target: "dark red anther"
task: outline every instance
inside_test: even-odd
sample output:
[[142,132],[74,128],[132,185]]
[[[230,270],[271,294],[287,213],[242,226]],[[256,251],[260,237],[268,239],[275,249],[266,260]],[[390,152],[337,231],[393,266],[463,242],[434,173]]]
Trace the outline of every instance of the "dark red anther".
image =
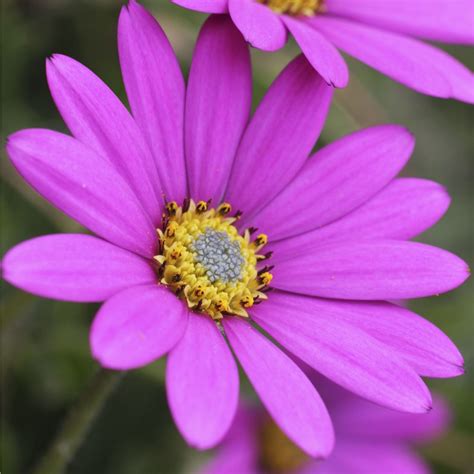
[[271,266],[266,266],[258,271],[257,275],[260,275],[266,272],[270,272],[274,267],[274,265],[269,265]]
[[182,209],[184,213],[188,211],[190,206],[191,200],[190,198],[186,197],[183,201]]

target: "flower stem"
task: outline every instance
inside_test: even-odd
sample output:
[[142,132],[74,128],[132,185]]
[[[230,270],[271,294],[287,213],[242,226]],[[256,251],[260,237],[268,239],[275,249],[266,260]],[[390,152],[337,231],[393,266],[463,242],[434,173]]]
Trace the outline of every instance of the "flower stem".
[[82,443],[87,433],[100,411],[106,400],[119,380],[122,378],[125,372],[114,371],[105,369],[100,369],[94,377],[91,383],[83,393],[77,403],[68,414],[63,425],[45,454],[33,471],[33,474],[62,474]]

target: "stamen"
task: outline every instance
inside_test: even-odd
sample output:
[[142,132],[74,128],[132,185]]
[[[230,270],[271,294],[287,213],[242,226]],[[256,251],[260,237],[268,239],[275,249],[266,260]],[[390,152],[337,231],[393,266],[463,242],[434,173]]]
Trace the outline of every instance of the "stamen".
[[198,213],[202,213],[206,211],[208,207],[207,202],[203,201],[199,201],[197,205],[196,206],[196,210]]
[[223,203],[217,208],[217,212],[221,215],[227,215],[231,210],[231,205],[227,203]]
[[166,209],[168,213],[169,216],[175,216],[177,211],[178,207],[177,203],[175,201],[171,201],[166,204]]
[[272,274],[268,272],[265,272],[260,275],[259,274],[258,280],[260,284],[267,287],[272,280],[273,279],[273,275]]
[[255,244],[258,248],[262,247],[268,243],[268,238],[266,234],[259,234],[255,240]]

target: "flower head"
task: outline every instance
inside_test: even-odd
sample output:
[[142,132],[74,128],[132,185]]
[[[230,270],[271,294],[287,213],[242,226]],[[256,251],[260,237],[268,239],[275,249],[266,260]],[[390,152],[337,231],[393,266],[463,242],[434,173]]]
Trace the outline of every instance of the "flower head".
[[334,451],[325,461],[311,459],[284,435],[261,407],[241,403],[232,426],[210,462],[200,470],[200,474],[218,474],[224,472],[247,474],[264,472],[268,474],[347,474],[383,472],[388,473],[419,474],[431,472],[429,468],[421,458],[413,452],[413,447],[429,442],[442,434],[447,428],[450,421],[450,411],[445,401],[435,396],[432,412],[424,415],[395,412],[368,402],[319,378],[318,385],[328,406],[329,411],[333,420],[337,439]]
[[474,104],[474,77],[471,71],[445,52],[418,39],[472,45],[474,41],[472,22],[474,14],[474,3],[469,0],[402,0],[394,1],[372,0],[233,0],[171,0],[186,8],[211,13],[228,14],[248,42],[255,47],[267,51],[274,51],[284,46],[287,40],[287,30],[291,33],[310,63],[328,83],[336,87],[346,87],[349,77],[348,68],[338,49],[342,51],[395,80],[421,93],[444,98],[452,98]]
[[451,377],[462,373],[462,357],[448,338],[434,326],[405,308],[381,301],[439,294],[460,285],[467,276],[467,265],[453,254],[430,246],[405,241],[433,225],[448,208],[449,199],[440,185],[424,180],[395,178],[413,151],[414,139],[403,127],[391,125],[370,128],[341,139],[309,156],[325,121],[333,92],[302,56],[291,62],[270,88],[251,118],[251,72],[249,50],[242,36],[227,16],[210,16],[199,35],[186,88],[175,55],[161,28],[147,11],[133,1],[121,11],[118,37],[121,67],[133,117],[100,78],[74,60],[57,54],[47,61],[48,82],[57,105],[73,136],[37,129],[20,131],[9,137],[7,148],[11,161],[28,183],[46,199],[97,235],[64,234],[39,237],[19,244],[3,256],[3,278],[24,290],[47,297],[78,302],[104,302],[93,323],[90,338],[93,356],[105,367],[121,370],[138,368],[168,353],[166,381],[169,403],[178,428],[189,443],[203,449],[216,444],[227,432],[237,408],[239,381],[237,366],[228,342],[266,408],[287,436],[311,456],[325,457],[332,449],[333,433],[329,415],[313,385],[294,362],[258,330],[257,324],[287,349],[341,385],[379,403],[402,411],[421,412],[428,410],[432,400],[420,376]]

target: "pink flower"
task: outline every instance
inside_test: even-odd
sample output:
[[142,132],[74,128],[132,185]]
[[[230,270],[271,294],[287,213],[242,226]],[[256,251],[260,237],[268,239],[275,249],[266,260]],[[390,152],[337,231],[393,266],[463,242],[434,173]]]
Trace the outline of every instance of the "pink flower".
[[[251,118],[251,68],[248,48],[242,36],[226,16],[212,16],[203,27],[196,45],[187,88],[171,47],[157,22],[133,0],[121,13],[118,37],[121,67],[133,117],[100,78],[75,60],[57,54],[47,62],[47,75],[53,97],[73,136],[42,129],[23,130],[10,136],[6,150],[23,179],[51,203],[97,235],[69,234],[43,236],[21,243],[6,254],[2,263],[5,280],[22,289],[46,297],[79,302],[105,302],[94,319],[90,339],[93,356],[105,367],[124,370],[142,367],[169,352],[166,381],[170,407],[179,430],[191,445],[204,449],[216,444],[228,431],[237,407],[239,384],[237,365],[227,341],[267,409],[286,435],[312,456],[327,456],[333,445],[332,425],[324,405],[312,384],[290,358],[255,328],[256,323],[307,363],[345,387],[386,406],[410,412],[425,412],[431,407],[430,393],[419,376],[448,377],[462,374],[462,357],[449,339],[432,324],[408,310],[381,300],[416,298],[445,292],[461,284],[468,276],[467,264],[448,252],[420,243],[405,242],[434,224],[446,210],[450,201],[442,186],[421,179],[395,178],[411,155],[415,140],[404,128],[393,125],[373,127],[348,136],[309,156],[323,126],[333,92],[302,56],[291,62],[275,81]],[[260,251],[268,241],[272,253]],[[267,293],[270,282],[275,291]]]
[[474,104],[474,80],[472,72],[447,53],[415,38],[452,43],[473,45],[474,41],[474,2],[469,0],[253,0],[171,0],[182,7],[204,12],[224,14],[228,13],[247,41],[254,47],[268,51],[278,50],[287,42],[287,30],[291,33],[310,63],[328,83],[336,87],[345,87],[349,79],[348,68],[338,49],[357,59],[393,79],[421,93],[443,98],[452,98]]
[[427,414],[410,414],[393,411],[368,402],[321,379],[318,385],[327,404],[333,421],[337,438],[334,452],[324,461],[311,459],[289,440],[276,426],[261,407],[240,404],[236,417],[231,428],[210,462],[201,470],[199,474],[273,474],[366,474],[377,473],[408,474],[428,474],[430,470],[423,460],[413,452],[412,447],[418,444],[429,442],[443,433],[450,422],[450,410],[444,401],[438,397],[434,398],[433,410]]

